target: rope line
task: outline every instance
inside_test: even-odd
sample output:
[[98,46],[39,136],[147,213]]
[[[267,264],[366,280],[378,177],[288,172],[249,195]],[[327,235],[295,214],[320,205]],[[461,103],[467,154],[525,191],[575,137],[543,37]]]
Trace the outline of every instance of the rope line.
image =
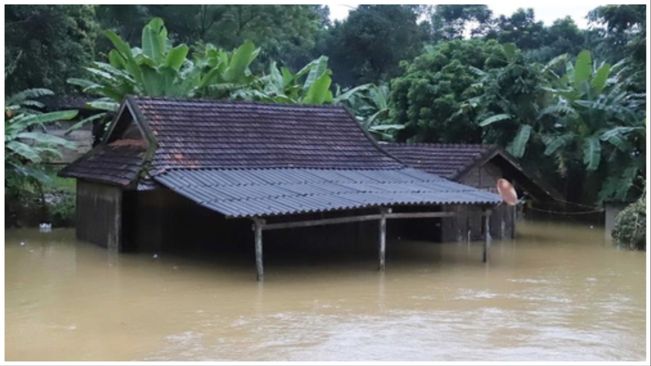
[[553,214],[568,215],[584,215],[597,213],[601,213],[605,211],[604,209],[596,209],[584,211],[560,211],[550,210],[540,209],[533,207],[529,207],[526,209],[528,209],[541,212]]

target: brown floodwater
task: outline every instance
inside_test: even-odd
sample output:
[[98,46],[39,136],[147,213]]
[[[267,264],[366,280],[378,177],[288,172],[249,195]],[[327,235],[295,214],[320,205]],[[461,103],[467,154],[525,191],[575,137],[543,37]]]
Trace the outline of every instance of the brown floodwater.
[[265,258],[265,283],[255,282],[255,263],[249,254],[228,253],[220,256],[186,257],[162,254],[156,259],[150,254],[112,255],[100,247],[75,241],[73,230],[57,230],[45,235],[32,230],[7,230],[5,250],[5,345],[7,360],[312,360],[341,361],[372,360],[516,360],[603,360],[636,361],[645,359],[645,253],[617,249],[604,239],[603,230],[582,225],[539,223],[521,223],[516,241],[493,241],[489,264],[480,263],[481,244],[435,244],[423,242],[388,242],[386,273],[377,273],[375,254],[295,254],[283,259],[282,253]]

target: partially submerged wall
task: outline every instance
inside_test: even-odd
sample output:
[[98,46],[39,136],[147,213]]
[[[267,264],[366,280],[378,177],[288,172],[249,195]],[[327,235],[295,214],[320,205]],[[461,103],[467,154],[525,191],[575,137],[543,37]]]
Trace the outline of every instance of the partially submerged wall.
[[[151,252],[202,252],[216,250],[253,250],[252,220],[248,219],[227,219],[222,215],[199,205],[165,187],[149,191],[123,191],[116,187],[79,180],[77,187],[77,238],[119,251]],[[376,220],[343,224],[267,231],[263,232],[265,248],[273,247],[283,252],[304,251],[327,254],[339,251],[358,252],[376,251],[377,247],[379,224]],[[387,235],[392,238],[432,241],[448,241],[465,240],[467,229],[466,223],[472,223],[479,234],[473,240],[481,239],[481,208],[474,206],[454,206],[446,208],[456,211],[460,216],[456,218],[409,219],[389,220],[387,227]],[[377,213],[377,209],[343,211],[332,213],[307,214],[283,217],[281,221],[296,221]],[[418,206],[394,207],[394,212],[427,211],[440,211],[440,206],[422,207]],[[275,221],[271,217],[268,222]]]
[[117,251],[122,250],[122,191],[120,188],[108,185],[89,182],[81,179],[77,181],[76,190],[77,190],[76,201],[76,235],[79,240],[87,241]]
[[[162,251],[204,252],[215,250],[253,250],[254,244],[251,219],[227,219],[222,215],[204,207],[166,188],[143,192],[126,192],[125,197],[125,249],[129,251],[155,252]],[[377,222],[358,223],[265,231],[263,235],[266,248],[274,247],[289,252],[303,248],[316,252],[332,250],[339,248],[353,249],[364,243],[375,243],[378,233]],[[320,218],[321,214],[286,216],[283,220],[290,221]],[[352,212],[337,212],[334,216],[342,216],[360,214]]]
[[[480,209],[474,206],[455,205],[448,208],[448,209],[457,213],[456,217],[444,219],[442,225],[442,241],[455,241],[480,240],[484,238],[484,230],[482,222],[482,213]],[[460,183],[480,189],[489,191],[497,194],[496,187],[497,180],[503,177],[503,173],[499,167],[492,163],[488,162],[480,166],[476,166],[464,174],[459,180]],[[507,239],[515,237],[516,208],[502,204],[492,209],[490,223],[490,229],[491,237],[495,239]]]

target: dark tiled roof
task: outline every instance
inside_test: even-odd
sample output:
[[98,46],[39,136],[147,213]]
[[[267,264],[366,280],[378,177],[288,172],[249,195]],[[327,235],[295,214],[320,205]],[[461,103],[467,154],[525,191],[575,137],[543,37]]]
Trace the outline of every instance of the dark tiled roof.
[[141,141],[133,140],[119,140],[107,145],[99,145],[85,155],[61,170],[59,175],[66,177],[82,178],[100,182],[122,186],[127,186],[137,178],[143,164],[144,160],[145,147]]
[[[450,203],[483,204],[499,202],[499,196],[456,183],[410,168],[379,147],[375,141],[363,131],[356,120],[343,107],[327,106],[308,106],[148,98],[129,98],[121,111],[134,111],[134,117],[144,133],[144,138],[151,143],[146,179],[139,179],[136,189],[147,190],[161,184],[203,205],[228,216],[242,217],[290,214],[405,204],[441,204]],[[113,143],[98,146],[86,157],[68,167],[68,176],[128,184],[136,179],[143,164],[144,148],[135,149],[127,143],[122,146],[119,137],[128,130],[129,119],[118,116],[109,139]]]
[[355,120],[344,108],[333,106],[309,106],[191,100],[178,100],[147,98],[132,98],[159,144],[152,162],[153,174],[173,168],[327,168],[350,169],[397,169],[405,166],[377,148],[373,140],[368,137]]
[[445,144],[423,143],[387,143],[380,146],[404,163],[415,168],[450,179],[455,179],[467,169],[477,162],[495,152],[498,149],[493,145],[471,144]]
[[499,196],[463,185],[414,169],[408,168],[392,170],[366,170],[294,169],[246,169],[242,170],[204,169],[193,169],[171,170],[154,177],[156,181],[201,205],[231,217],[273,216],[397,205],[456,204],[496,204],[500,202]]
[[526,170],[510,155],[494,145],[470,144],[397,143],[382,143],[381,147],[407,165],[452,180],[457,180],[476,164],[489,160],[501,166],[504,177],[516,183],[534,199],[545,201],[561,200],[563,196],[552,187],[547,185],[539,175]]

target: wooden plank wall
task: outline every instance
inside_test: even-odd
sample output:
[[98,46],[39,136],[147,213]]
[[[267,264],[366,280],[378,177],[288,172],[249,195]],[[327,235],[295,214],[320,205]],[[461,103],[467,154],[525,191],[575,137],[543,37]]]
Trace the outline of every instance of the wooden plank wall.
[[91,242],[114,251],[120,251],[122,244],[122,189],[108,185],[94,183],[78,179],[76,187],[77,192],[76,199],[76,218],[77,222],[76,229],[76,235],[79,240]]
[[[457,205],[448,207],[451,210],[457,212],[457,217],[443,219],[442,228],[442,240],[446,242],[464,241],[469,240],[474,241],[484,239],[484,230],[481,217],[481,208],[470,206]],[[487,163],[483,165],[475,167],[470,170],[459,179],[459,182],[473,187],[497,193],[496,188],[497,179],[502,177],[501,169],[497,166],[491,163]],[[514,207],[501,205],[491,210],[490,231],[493,239],[508,239],[513,238],[515,234]]]

